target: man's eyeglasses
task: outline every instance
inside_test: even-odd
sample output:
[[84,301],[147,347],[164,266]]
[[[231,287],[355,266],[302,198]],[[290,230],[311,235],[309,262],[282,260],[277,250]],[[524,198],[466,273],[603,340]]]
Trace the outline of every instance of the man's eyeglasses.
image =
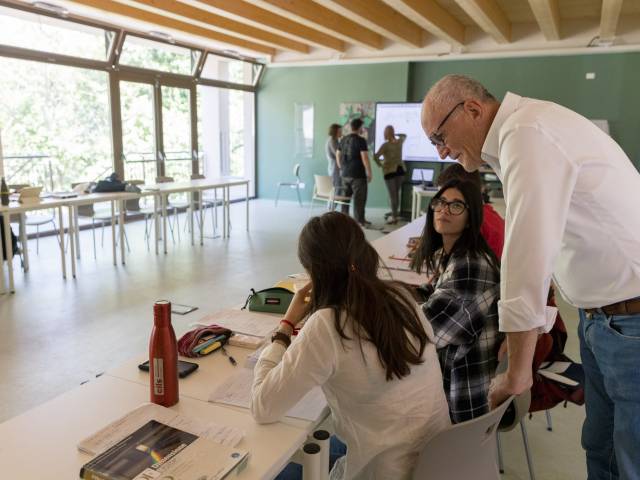
[[446,122],[456,109],[466,102],[462,101],[455,105],[443,119],[435,130],[432,134],[428,136],[429,139],[434,146],[438,146],[443,147],[445,143],[444,137],[439,132]]
[[455,200],[448,202],[445,200],[439,198],[437,199],[433,199],[430,204],[430,208],[435,212],[441,212],[446,208],[450,214],[455,216],[460,215],[469,207],[465,203],[459,200]]

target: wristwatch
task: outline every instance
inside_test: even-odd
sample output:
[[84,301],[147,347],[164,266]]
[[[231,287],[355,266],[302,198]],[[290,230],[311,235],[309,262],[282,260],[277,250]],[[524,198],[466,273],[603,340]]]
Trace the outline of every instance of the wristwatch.
[[282,341],[287,349],[290,345],[291,343],[291,339],[290,336],[282,332],[278,331],[277,331],[275,332],[274,332],[271,338],[271,342],[273,342],[277,340]]

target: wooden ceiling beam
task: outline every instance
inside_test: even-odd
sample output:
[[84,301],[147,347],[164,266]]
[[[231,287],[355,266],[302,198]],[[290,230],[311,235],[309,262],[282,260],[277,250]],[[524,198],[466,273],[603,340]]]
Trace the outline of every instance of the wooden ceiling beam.
[[484,32],[491,36],[497,43],[509,43],[511,39],[511,23],[503,11],[495,0],[456,0],[456,2]]
[[600,40],[608,41],[613,40],[616,34],[619,19],[623,0],[603,0],[602,4],[600,26]]
[[349,42],[373,49],[378,50],[382,49],[384,45],[384,40],[382,36],[375,32],[355,22],[336,13],[332,10],[318,4],[311,0],[261,0],[259,4],[266,4],[277,9],[279,14],[284,14],[293,15],[296,21],[306,21],[315,28],[325,29],[342,38],[344,38]]
[[216,41],[229,45],[269,55],[274,55],[276,51],[274,48],[240,38],[214,31],[185,22],[125,5],[111,0],[72,0],[73,2],[102,10],[106,12],[125,16],[146,22],[154,25],[166,27],[190,34]]
[[399,0],[402,4],[403,10],[408,10],[414,22],[437,37],[447,42],[458,45],[463,45],[465,41],[465,27],[455,17],[433,0]]
[[413,47],[423,47],[425,43],[425,31],[419,26],[411,21],[396,10],[381,0],[322,0],[322,4],[329,5],[342,15],[373,29],[379,30],[381,35],[397,42]]
[[231,14],[239,21],[247,20],[292,36],[321,47],[328,48],[335,51],[342,52],[346,50],[346,46],[343,41],[335,37],[290,20],[285,17],[278,15],[243,0],[197,0],[201,3],[213,7],[218,10]]
[[558,2],[557,0],[528,0],[531,8],[543,34],[547,40],[560,40],[560,20]]
[[294,51],[302,53],[308,53],[310,49],[308,45],[289,38],[285,37],[236,21],[232,19],[209,12],[175,0],[135,0],[135,2],[159,9],[169,13],[181,16],[191,20],[199,21],[217,29],[221,29],[234,34],[238,34],[242,37],[282,49]]

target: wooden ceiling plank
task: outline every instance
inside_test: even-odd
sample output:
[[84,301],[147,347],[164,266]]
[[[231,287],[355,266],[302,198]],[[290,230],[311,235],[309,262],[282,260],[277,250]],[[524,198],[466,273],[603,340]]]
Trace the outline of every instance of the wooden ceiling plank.
[[111,13],[118,14],[157,25],[162,26],[224,43],[230,45],[269,55],[274,55],[276,51],[274,48],[211,30],[150,12],[132,7],[110,0],[71,0],[74,2],[105,11]]
[[559,13],[558,0],[529,0],[529,3],[538,24],[543,34],[547,40],[560,40],[560,17]]
[[409,9],[416,18],[415,22],[437,37],[442,39],[452,44],[461,45],[465,44],[465,26],[446,10],[433,0],[401,0],[405,7]]
[[492,37],[499,43],[510,43],[511,35],[511,23],[503,11],[495,0],[456,0],[456,2],[473,20],[481,29]]
[[382,36],[375,32],[351,20],[340,15],[329,9],[310,0],[262,0],[262,2],[294,15],[315,25],[331,31],[343,37],[347,38],[349,42],[373,49],[378,50],[382,49],[384,45],[384,40]]
[[305,53],[309,52],[309,46],[301,42],[236,21],[227,17],[222,16],[173,0],[135,0],[136,2],[193,20],[205,23],[215,28],[219,28],[242,36],[260,42],[282,49]]
[[331,4],[343,11],[343,15],[354,15],[374,25],[380,29],[380,34],[388,38],[412,47],[418,47],[420,48],[424,46],[424,35],[425,31],[419,26],[411,21],[396,10],[381,0],[331,0]]
[[235,16],[238,20],[248,20],[293,36],[305,41],[321,47],[328,48],[335,51],[342,52],[346,51],[346,46],[343,41],[335,37],[305,26],[252,4],[243,0],[197,0],[201,3],[231,14]]
[[623,0],[603,0],[602,4],[600,26],[600,40],[608,41],[614,39],[616,35],[617,27],[622,7]]

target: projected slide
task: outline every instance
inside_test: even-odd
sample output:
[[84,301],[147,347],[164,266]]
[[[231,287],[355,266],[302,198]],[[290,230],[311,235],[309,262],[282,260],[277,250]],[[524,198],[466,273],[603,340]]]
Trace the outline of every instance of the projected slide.
[[[403,147],[403,159],[406,161],[442,161],[439,157],[436,149],[430,142],[422,130],[420,121],[421,103],[376,103],[375,132],[375,147],[376,151],[384,142],[383,131],[388,124],[393,126],[397,134],[402,133],[406,134],[407,138]],[[452,161],[448,159],[445,161]]]

